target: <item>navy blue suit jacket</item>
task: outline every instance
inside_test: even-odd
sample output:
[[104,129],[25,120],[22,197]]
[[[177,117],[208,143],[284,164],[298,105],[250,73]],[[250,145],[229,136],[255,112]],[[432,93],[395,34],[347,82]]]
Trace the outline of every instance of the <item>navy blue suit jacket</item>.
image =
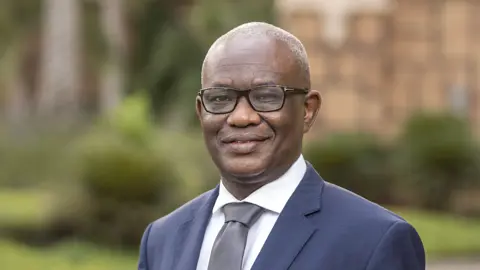
[[[307,171],[303,179],[281,213],[253,266],[252,270],[421,270],[425,270],[425,256],[423,246],[418,234],[412,226],[400,217],[376,204],[337,186],[323,180],[309,163]],[[184,205],[169,215],[155,221],[148,226],[141,241],[138,270],[195,270],[205,230],[210,218],[212,209],[218,194],[218,187],[205,193]]]

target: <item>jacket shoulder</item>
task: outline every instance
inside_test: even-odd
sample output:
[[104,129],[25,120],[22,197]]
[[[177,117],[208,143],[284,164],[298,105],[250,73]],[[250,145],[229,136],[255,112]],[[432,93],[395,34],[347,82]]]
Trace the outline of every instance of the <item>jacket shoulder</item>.
[[207,202],[214,192],[214,190],[209,190],[184,204],[176,209],[172,212],[167,215],[156,220],[151,223],[151,231],[154,232],[158,230],[162,230],[169,231],[169,229],[175,229],[181,224],[191,220],[198,209]]
[[[389,210],[384,207],[348,190],[328,182],[325,182],[325,188],[322,200],[326,207],[322,211],[330,212],[334,211],[342,214],[339,218],[359,224],[377,225],[383,227],[387,227],[397,222],[406,222],[402,217]],[[335,207],[328,207],[329,204]]]
[[156,265],[169,262],[160,256],[157,255],[163,254],[173,245],[174,237],[171,237],[182,225],[192,220],[196,211],[210,200],[215,190],[211,190],[202,194],[178,208],[169,214],[154,221],[148,225],[142,238],[140,252],[139,269],[150,269],[155,268]]

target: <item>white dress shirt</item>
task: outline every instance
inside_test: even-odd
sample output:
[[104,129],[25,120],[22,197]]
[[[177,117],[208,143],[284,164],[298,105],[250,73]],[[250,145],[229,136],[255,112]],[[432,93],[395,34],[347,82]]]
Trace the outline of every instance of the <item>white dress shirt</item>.
[[[260,188],[243,200],[243,202],[248,202],[262,207],[266,210],[257,221],[249,230],[243,261],[243,270],[250,270],[262,248],[276,221],[282,210],[302,179],[306,171],[306,164],[302,154],[285,174],[278,179]],[[197,265],[197,270],[207,270],[212,248],[215,240],[225,221],[224,214],[222,210],[224,205],[234,202],[240,202],[226,189],[224,185],[220,182],[218,197],[212,210],[212,216],[206,229]]]

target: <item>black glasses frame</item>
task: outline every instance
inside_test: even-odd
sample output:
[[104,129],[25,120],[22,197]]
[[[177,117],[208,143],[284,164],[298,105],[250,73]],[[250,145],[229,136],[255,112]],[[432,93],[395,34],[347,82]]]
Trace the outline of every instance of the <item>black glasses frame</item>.
[[[260,85],[262,86],[257,86],[249,89],[243,90],[235,88],[227,87],[214,87],[204,88],[200,90],[197,94],[201,99],[202,105],[205,110],[209,113],[214,114],[227,114],[233,112],[238,104],[240,98],[244,96],[251,107],[258,112],[273,112],[281,110],[284,106],[286,98],[287,93],[294,94],[307,94],[310,90],[307,88],[296,88],[280,85]],[[281,106],[277,109],[273,110],[257,110],[253,105],[250,100],[249,95],[251,91],[265,87],[277,87],[283,90],[283,98]],[[231,90],[235,91],[237,95],[236,98],[235,103],[231,110],[224,112],[219,113],[210,111],[206,108],[204,101],[204,95],[203,97],[204,92],[211,89],[216,89]]]

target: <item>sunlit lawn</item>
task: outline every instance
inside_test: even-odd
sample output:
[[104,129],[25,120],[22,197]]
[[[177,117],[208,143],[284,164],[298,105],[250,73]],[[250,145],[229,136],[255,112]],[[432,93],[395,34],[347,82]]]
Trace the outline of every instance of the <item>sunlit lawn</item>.
[[[54,247],[42,248],[34,248],[10,241],[0,239],[0,269],[5,270],[27,269],[30,270],[48,270],[52,269],[73,270],[110,270],[136,269],[136,253],[126,254],[96,247],[92,245],[71,242],[58,245]],[[43,224],[48,215],[52,200],[51,195],[47,192],[31,190],[5,190],[0,190],[0,227],[16,226],[29,227]]]
[[[92,245],[75,243],[66,243],[50,248],[35,248],[26,246],[6,240],[0,240],[0,269],[5,270],[27,269],[32,270],[62,269],[67,270],[111,270],[136,269],[136,251],[128,254],[101,249]],[[429,258],[448,256],[480,254],[480,220],[463,219],[449,215],[401,208],[389,207],[414,225],[422,238]],[[42,224],[46,217],[51,203],[51,197],[46,192],[0,190],[0,229],[4,226],[31,226],[37,224]]]
[[26,190],[4,189],[0,189],[0,226],[30,226],[42,223],[47,216],[49,210],[51,205],[51,198],[50,193],[37,190]]
[[397,209],[393,208],[393,210],[402,216],[416,228],[420,235],[430,258],[446,255],[447,256],[454,256],[458,255],[463,256],[480,255],[480,220],[474,220],[443,214],[421,211],[417,211],[409,209]]
[[19,269],[32,270],[50,270],[54,269],[69,270],[129,270],[136,269],[136,257],[134,254],[128,255],[117,252],[112,252],[96,248],[93,246],[69,243],[57,246],[54,248],[33,248],[20,245],[5,241],[0,241],[0,268],[3,270],[15,270]]

